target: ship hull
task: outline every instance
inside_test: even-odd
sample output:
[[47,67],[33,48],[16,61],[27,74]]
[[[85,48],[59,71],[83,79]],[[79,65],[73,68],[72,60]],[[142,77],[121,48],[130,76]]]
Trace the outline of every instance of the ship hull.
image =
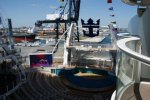
[[15,34],[13,35],[15,42],[20,42],[29,41],[30,42],[35,40],[35,38],[36,34]]

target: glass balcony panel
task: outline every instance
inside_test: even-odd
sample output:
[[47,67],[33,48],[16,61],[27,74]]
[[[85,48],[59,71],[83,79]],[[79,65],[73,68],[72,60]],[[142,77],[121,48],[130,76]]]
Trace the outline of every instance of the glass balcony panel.
[[[150,70],[150,66],[149,64],[150,58],[143,56],[139,53],[141,53],[141,45],[139,41],[135,41],[139,39],[135,38],[127,38],[129,39],[125,39],[121,42],[117,44],[124,44],[122,45],[127,44],[124,46],[118,46],[122,49],[120,51],[121,53],[120,58],[118,66],[118,77],[116,93],[116,100],[126,100],[130,99],[137,100],[147,100],[147,98],[150,98],[149,92],[150,90],[150,73],[149,75]],[[131,50],[136,52],[137,53],[131,52],[129,49],[131,49]],[[128,49],[126,48],[130,48]]]

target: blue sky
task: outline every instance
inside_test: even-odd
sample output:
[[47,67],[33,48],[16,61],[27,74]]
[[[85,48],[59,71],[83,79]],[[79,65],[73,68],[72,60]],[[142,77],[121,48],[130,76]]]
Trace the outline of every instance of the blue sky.
[[[34,23],[38,20],[44,20],[46,16],[46,14],[54,12],[54,8],[60,6],[59,0],[0,0],[0,15],[2,15],[4,19],[5,18],[11,18],[13,23],[13,27],[26,26],[34,26]],[[101,25],[108,25],[110,21],[112,21],[116,20],[117,22],[118,27],[127,27],[128,23],[131,18],[131,17],[135,15],[137,11],[136,12],[137,7],[135,6],[130,6],[125,4],[120,1],[122,0],[113,0],[113,3],[109,4],[108,5],[107,0],[81,0],[80,14],[80,18],[87,20],[87,19],[92,18],[96,21],[97,19],[101,19]],[[109,7],[113,7],[114,9],[114,11],[109,11],[108,9]],[[115,17],[110,17],[111,14],[115,14]],[[79,22],[80,24],[80,19]]]

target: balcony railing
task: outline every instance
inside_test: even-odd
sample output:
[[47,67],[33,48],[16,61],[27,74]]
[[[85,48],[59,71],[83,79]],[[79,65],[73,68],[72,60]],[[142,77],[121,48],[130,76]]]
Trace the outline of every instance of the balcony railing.
[[[149,87],[150,85],[150,73],[149,75],[150,67],[150,57],[148,57],[144,55],[141,54],[142,51],[141,48],[140,38],[136,37],[129,37],[127,38],[121,39],[117,41],[117,45],[120,50],[120,56],[118,62],[117,69],[116,73],[117,73],[118,80],[117,81],[117,86],[115,100],[127,100],[130,98],[138,100],[141,99],[149,98],[150,96],[145,94],[150,91]],[[147,89],[144,89],[144,87],[147,87]],[[145,91],[143,92],[140,91]],[[138,92],[138,96],[137,94]]]

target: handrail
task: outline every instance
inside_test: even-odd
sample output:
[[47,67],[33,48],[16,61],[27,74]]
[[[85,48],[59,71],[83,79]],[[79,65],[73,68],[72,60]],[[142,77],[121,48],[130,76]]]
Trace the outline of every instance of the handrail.
[[73,28],[73,24],[72,23],[68,32],[66,42],[66,46],[69,46],[71,41],[71,37]]
[[74,24],[71,24],[70,28],[67,35],[66,42],[64,46],[64,60],[63,65],[68,65],[69,61],[68,63],[68,59],[70,59],[68,56],[70,55],[68,49],[66,47],[70,46],[72,42],[72,37],[71,37],[73,33]]
[[136,37],[128,37],[130,38],[125,38],[117,41],[117,45],[121,51],[122,51],[128,55],[129,55],[134,58],[144,63],[149,64],[150,64],[150,57],[148,57],[139,53],[136,52],[127,47],[126,45],[128,42],[140,40],[140,38]]
[[63,34],[55,45],[55,47],[54,47],[52,52],[54,55],[55,49],[56,51],[57,46],[60,42],[65,34],[67,33],[70,28],[70,26]]

